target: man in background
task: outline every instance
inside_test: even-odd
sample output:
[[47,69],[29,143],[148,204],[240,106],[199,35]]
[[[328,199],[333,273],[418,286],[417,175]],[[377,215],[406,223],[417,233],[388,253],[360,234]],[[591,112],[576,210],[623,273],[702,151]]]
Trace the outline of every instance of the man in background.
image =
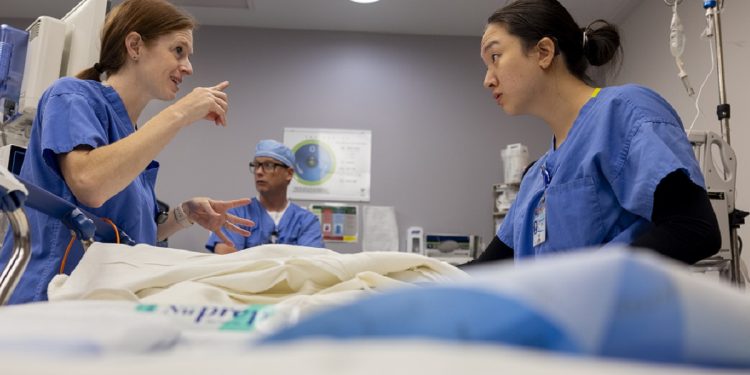
[[254,173],[255,186],[259,196],[252,199],[249,204],[231,209],[229,213],[255,222],[255,226],[251,228],[251,236],[243,237],[222,228],[222,232],[233,241],[236,247],[221,242],[217,235],[212,233],[207,241],[206,248],[218,254],[226,254],[264,244],[286,244],[315,247],[324,247],[319,220],[314,214],[289,201],[287,197],[287,189],[294,175],[294,155],[288,147],[274,140],[262,140],[257,144],[254,158],[250,165],[250,170]]

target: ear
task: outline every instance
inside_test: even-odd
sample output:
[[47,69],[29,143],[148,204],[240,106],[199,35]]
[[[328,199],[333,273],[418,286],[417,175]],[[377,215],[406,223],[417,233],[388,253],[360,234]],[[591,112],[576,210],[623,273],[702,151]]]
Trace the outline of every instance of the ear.
[[292,168],[286,168],[287,174],[285,179],[289,184],[293,178],[294,174],[294,169]]
[[139,33],[135,32],[130,32],[125,39],[125,46],[127,50],[128,58],[129,59],[137,60],[139,56],[142,51],[144,43],[142,38]]
[[544,37],[537,43],[536,48],[539,56],[538,65],[543,69],[547,69],[551,65],[554,58],[556,54],[556,44],[550,37]]

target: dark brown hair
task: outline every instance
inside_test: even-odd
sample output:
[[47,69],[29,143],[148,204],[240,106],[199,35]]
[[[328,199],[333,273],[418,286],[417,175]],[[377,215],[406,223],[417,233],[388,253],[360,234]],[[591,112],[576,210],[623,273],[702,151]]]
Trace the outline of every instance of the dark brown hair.
[[99,81],[102,73],[112,74],[118,72],[127,60],[127,52],[125,44],[125,37],[131,32],[137,32],[147,46],[159,37],[176,31],[191,30],[196,27],[196,22],[193,17],[177,8],[165,0],[127,0],[111,10],[106,18],[101,35],[101,49],[98,63],[93,66],[78,73],[76,78]]
[[556,49],[555,54],[561,53],[569,72],[586,83],[591,81],[585,73],[589,65],[600,66],[612,61],[616,64],[620,61],[622,52],[619,33],[617,27],[603,20],[596,20],[584,28],[580,28],[568,11],[556,0],[516,0],[498,10],[489,17],[488,24],[499,24],[504,26],[510,34],[520,38],[526,52],[544,37],[549,37],[555,44]]

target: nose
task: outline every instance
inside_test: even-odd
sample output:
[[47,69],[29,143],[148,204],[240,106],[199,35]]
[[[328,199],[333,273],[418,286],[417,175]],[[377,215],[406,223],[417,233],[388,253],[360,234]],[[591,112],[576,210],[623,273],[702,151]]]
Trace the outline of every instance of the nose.
[[193,73],[193,68],[191,63],[189,59],[186,59],[186,62],[181,66],[181,70],[183,74],[188,75],[192,75]]
[[497,87],[497,81],[496,77],[494,73],[491,69],[487,69],[487,71],[483,82],[483,86],[488,89],[493,89],[491,88]]

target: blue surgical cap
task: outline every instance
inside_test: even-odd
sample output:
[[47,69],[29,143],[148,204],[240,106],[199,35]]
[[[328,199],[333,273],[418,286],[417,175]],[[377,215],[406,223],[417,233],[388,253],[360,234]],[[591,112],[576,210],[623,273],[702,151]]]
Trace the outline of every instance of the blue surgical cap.
[[256,146],[255,157],[269,157],[275,159],[289,167],[294,167],[295,159],[294,155],[288,147],[281,143],[274,140],[261,140]]

